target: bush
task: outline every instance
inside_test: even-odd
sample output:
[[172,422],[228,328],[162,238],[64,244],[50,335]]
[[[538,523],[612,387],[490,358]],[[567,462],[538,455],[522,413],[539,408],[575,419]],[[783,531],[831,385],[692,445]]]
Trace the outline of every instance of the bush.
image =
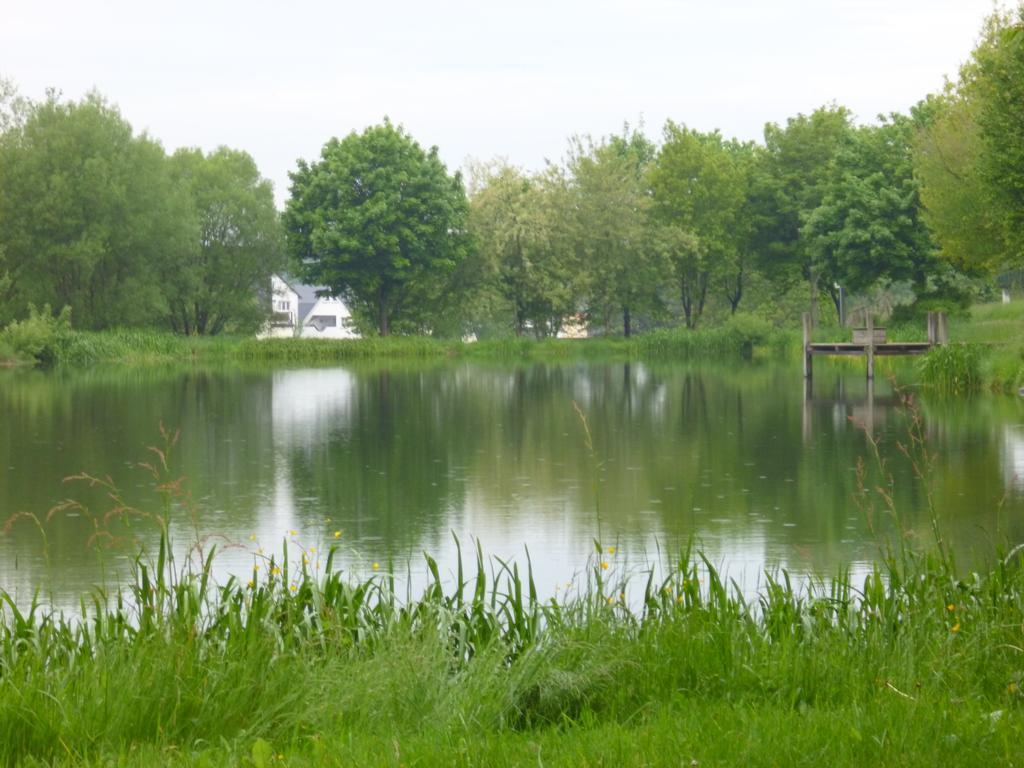
[[8,347],[16,357],[29,359],[42,364],[52,364],[59,359],[71,336],[70,307],[64,307],[59,314],[54,315],[48,303],[40,310],[30,303],[28,319],[11,322],[0,334],[0,347]]

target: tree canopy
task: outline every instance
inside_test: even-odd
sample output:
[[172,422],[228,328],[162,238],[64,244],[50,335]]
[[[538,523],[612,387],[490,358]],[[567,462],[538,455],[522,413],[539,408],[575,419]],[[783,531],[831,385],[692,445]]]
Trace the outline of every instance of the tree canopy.
[[298,169],[291,174],[292,185],[284,219],[288,248],[301,276],[349,300],[358,309],[372,314],[379,334],[388,336],[396,319],[417,319],[417,315],[436,301],[445,281],[465,254],[467,202],[460,174],[448,175],[435,146],[426,152],[403,129],[386,121],[344,138],[328,140],[317,163],[299,162]]
[[271,274],[282,266],[283,245],[270,182],[262,178],[252,158],[244,152],[221,147],[208,155],[196,149],[180,149],[171,158],[172,177],[187,191],[191,202],[196,230],[187,248],[182,249],[179,260],[166,262],[165,288],[169,323],[174,330],[186,334],[217,334],[230,324],[235,330],[255,331],[265,318]]
[[819,206],[808,214],[801,235],[806,241],[811,267],[839,308],[837,285],[854,292],[865,291],[880,280],[895,281],[910,280],[923,293],[929,275],[934,269],[934,246],[920,213],[919,184],[913,173],[912,145],[914,130],[911,118],[895,114],[877,126],[864,126],[851,130],[843,137],[822,187],[822,198]]

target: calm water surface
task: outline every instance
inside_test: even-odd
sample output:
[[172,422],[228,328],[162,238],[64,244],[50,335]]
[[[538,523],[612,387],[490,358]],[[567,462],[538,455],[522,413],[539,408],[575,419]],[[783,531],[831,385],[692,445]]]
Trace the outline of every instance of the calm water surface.
[[[777,364],[698,367],[618,363],[502,366],[470,365],[280,369],[109,369],[80,372],[3,372],[0,376],[0,520],[28,511],[8,525],[0,540],[0,586],[25,601],[36,591],[66,604],[97,583],[115,584],[140,546],[153,546],[157,528],[145,514],[161,512],[165,504],[145,461],[161,469],[161,480],[183,478],[170,509],[179,561],[196,539],[219,547],[218,571],[248,576],[258,550],[279,552],[285,539],[317,556],[333,542],[341,545],[342,567],[365,573],[374,562],[422,577],[422,551],[433,554],[447,573],[454,567],[453,535],[480,543],[487,554],[524,560],[527,546],[542,590],[550,594],[586,567],[596,539],[616,548],[612,568],[633,570],[693,540],[742,583],[757,579],[765,567],[828,576],[842,564],[863,568],[879,551],[875,532],[893,530],[879,493],[858,504],[857,460],[867,460],[870,488],[879,482],[868,429],[893,480],[895,504],[907,535],[928,539],[927,490],[896,445],[906,440],[908,417],[889,385],[881,381],[869,392],[860,367],[817,365],[813,390],[806,393],[798,368]],[[928,473],[935,504],[950,539],[965,558],[990,552],[994,544],[1024,540],[1024,406],[1014,398],[921,404],[924,433],[936,458]],[[144,514],[126,513],[105,487],[61,480],[81,473],[112,480],[125,504]],[[163,474],[158,454],[161,423],[181,434]]]

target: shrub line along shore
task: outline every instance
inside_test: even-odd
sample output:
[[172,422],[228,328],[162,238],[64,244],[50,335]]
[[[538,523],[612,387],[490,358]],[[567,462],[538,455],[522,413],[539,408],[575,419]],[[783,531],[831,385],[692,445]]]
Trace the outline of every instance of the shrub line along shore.
[[[679,328],[650,331],[627,339],[611,337],[576,340],[509,338],[470,343],[412,336],[347,340],[276,339],[259,340],[249,337],[192,337],[146,329],[125,329],[100,332],[73,331],[56,318],[38,316],[0,332],[0,365],[14,367],[39,363],[80,367],[107,363],[146,364],[255,362],[323,364],[348,361],[453,359],[505,361],[610,360],[722,360],[754,357],[800,359],[800,333],[776,328],[751,316],[739,316],[720,326],[696,330]],[[950,327],[952,343],[922,356],[914,369],[903,365],[901,376],[913,369],[913,380],[903,384],[920,384],[943,393],[962,394],[982,390],[1015,394],[1024,384],[1024,346],[1019,329],[1024,325],[1024,309],[1019,304],[975,306],[969,317],[953,317]],[[919,339],[923,333],[915,324],[888,329],[888,339],[904,341]],[[825,327],[815,330],[815,340],[846,340],[851,330]]]

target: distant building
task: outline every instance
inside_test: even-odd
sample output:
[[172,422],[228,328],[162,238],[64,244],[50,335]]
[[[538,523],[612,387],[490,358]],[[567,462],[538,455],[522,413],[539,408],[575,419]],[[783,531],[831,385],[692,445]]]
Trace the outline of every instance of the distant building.
[[266,328],[259,334],[261,338],[279,338],[288,337],[345,339],[358,338],[359,334],[353,325],[349,309],[342,299],[326,296],[317,296],[317,292],[326,292],[328,288],[301,284],[293,279],[273,275],[271,281],[272,317]]
[[564,339],[581,339],[589,337],[588,327],[585,316],[581,313],[578,313],[564,317],[561,326],[556,335],[557,338]]

